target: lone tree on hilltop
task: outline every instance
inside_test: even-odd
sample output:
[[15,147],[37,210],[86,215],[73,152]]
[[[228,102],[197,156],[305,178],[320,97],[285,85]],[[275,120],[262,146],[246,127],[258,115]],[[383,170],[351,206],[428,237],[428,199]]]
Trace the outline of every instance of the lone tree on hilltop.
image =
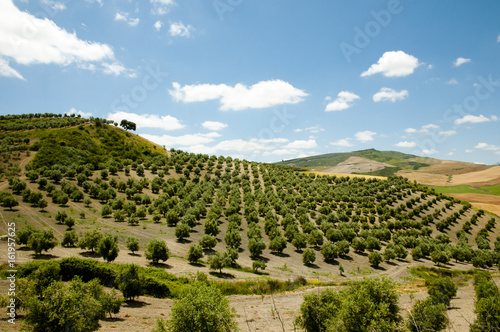
[[136,129],[136,123],[129,121],[125,119],[123,119],[120,124],[120,126],[126,130],[131,130],[135,131]]

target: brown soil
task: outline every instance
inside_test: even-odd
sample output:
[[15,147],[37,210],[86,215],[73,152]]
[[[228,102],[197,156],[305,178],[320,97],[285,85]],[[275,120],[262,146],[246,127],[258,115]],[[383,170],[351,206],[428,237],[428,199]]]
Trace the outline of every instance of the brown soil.
[[359,173],[364,173],[376,171],[381,170],[387,167],[395,167],[392,165],[375,161],[365,158],[353,156],[342,162],[336,166],[327,168],[324,172],[329,173],[344,173],[349,174],[354,172]]

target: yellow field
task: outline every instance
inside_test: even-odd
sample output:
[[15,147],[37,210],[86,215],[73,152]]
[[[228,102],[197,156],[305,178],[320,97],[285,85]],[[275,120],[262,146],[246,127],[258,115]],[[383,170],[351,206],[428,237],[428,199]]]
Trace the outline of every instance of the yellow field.
[[314,171],[305,171],[306,174],[313,173],[317,175],[324,175],[342,177],[346,177],[353,178],[358,177],[367,178],[371,179],[372,178],[378,179],[385,180],[388,178],[386,177],[380,176],[376,176],[357,174],[335,173],[322,172]]

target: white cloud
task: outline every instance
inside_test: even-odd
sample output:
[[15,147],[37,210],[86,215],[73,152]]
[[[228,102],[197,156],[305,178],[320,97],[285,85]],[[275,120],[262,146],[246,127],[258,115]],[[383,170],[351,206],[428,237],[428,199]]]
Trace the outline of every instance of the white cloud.
[[416,143],[413,141],[403,141],[401,142],[397,142],[399,143],[395,144],[396,147],[407,148],[411,148],[416,146]]
[[75,63],[79,65],[107,61],[115,61],[113,51],[110,45],[78,39],[76,33],[70,33],[59,27],[52,21],[46,18],[41,19],[20,10],[13,4],[12,0],[2,0],[0,4],[0,60],[0,75],[10,77],[22,78],[21,74],[9,66],[9,60],[13,60],[17,63],[22,65],[43,64],[55,64],[65,66]]
[[107,118],[116,122],[119,123],[124,119],[136,123],[137,128],[159,128],[165,130],[174,130],[181,129],[185,127],[178,119],[169,115],[164,116],[160,116],[152,114],[138,114],[119,111],[117,112],[108,114]]
[[370,76],[378,73],[382,73],[386,77],[400,77],[407,76],[413,73],[416,68],[422,64],[417,58],[402,51],[388,51],[390,52],[385,52],[376,64],[372,64],[370,68],[366,71],[361,74],[361,78],[362,77]]
[[160,135],[141,134],[139,135],[151,141],[166,147],[183,146],[183,147],[204,144],[213,142],[215,138],[220,137],[220,135],[216,133],[212,132],[213,133],[204,134],[200,133],[181,135],[182,136]]
[[102,0],[84,0],[89,3],[90,3],[94,4],[92,3],[97,3],[102,7],[103,5]]
[[138,18],[129,18],[129,14],[127,13],[122,13],[124,14],[118,13],[116,13],[115,16],[115,21],[122,21],[126,22],[129,26],[133,27],[137,26],[140,21],[140,19]]
[[406,133],[413,133],[417,132],[417,129],[413,128],[408,128],[404,130]]
[[163,24],[164,23],[160,21],[156,21],[154,25],[154,28],[158,31],[162,28]]
[[458,67],[466,63],[471,62],[471,59],[470,58],[466,58],[460,57],[456,59],[453,63],[454,66],[457,67]]
[[441,131],[440,130],[439,135],[444,136],[452,136],[456,134],[457,132],[454,130],[448,130],[446,131]]
[[358,132],[354,135],[357,140],[364,143],[367,142],[372,141],[374,140],[373,136],[377,135],[377,133],[372,131],[360,131],[362,132]]
[[290,84],[281,80],[271,80],[260,82],[248,87],[243,84],[239,83],[233,87],[225,84],[208,84],[186,85],[182,87],[179,83],[173,82],[173,89],[168,91],[175,101],[181,101],[186,103],[193,102],[200,102],[219,99],[221,105],[219,109],[225,111],[229,110],[238,111],[246,109],[258,109],[287,104],[295,104],[301,102],[308,94],[301,90],[294,87]]
[[500,33],[497,38],[497,42],[500,42]]
[[430,155],[439,153],[440,152],[434,149],[424,149],[423,151],[422,149],[422,154],[426,155]]
[[[131,70],[128,69],[118,62],[108,63],[103,61],[102,65],[102,69],[105,74],[117,76],[123,74],[125,74],[130,77],[135,77],[135,73]],[[91,63],[90,66],[92,67],[87,68],[83,68],[93,71],[95,70],[95,65],[94,67]]]
[[330,143],[330,145],[344,147],[350,147],[354,145],[350,142],[350,138],[343,138],[345,139],[340,139]]
[[285,148],[292,149],[308,149],[315,148],[318,146],[315,140],[313,139],[309,139],[311,140],[296,140],[285,145]]
[[436,130],[440,128],[438,125],[434,124],[430,123],[432,124],[423,125],[419,131],[420,133],[424,133],[425,134],[430,133],[431,130]]
[[447,84],[452,85],[457,85],[459,84],[458,80],[457,80],[454,78],[450,79],[447,83]]
[[457,119],[453,122],[456,124],[473,123],[489,122],[498,120],[498,116],[493,115],[489,118],[482,115],[477,116],[471,115],[465,115],[463,118]]
[[490,151],[496,151],[500,150],[500,146],[493,145],[491,144],[483,143],[479,143],[473,148],[478,149]]
[[398,100],[404,100],[408,95],[408,91],[406,90],[397,91],[393,89],[385,87],[382,87],[379,92],[378,92],[373,95],[373,100],[374,102],[387,101],[395,102]]
[[0,57],[0,76],[9,77],[13,77],[18,78],[24,80],[24,77],[20,74],[14,69],[9,66],[9,61]]
[[206,129],[213,131],[219,131],[227,127],[228,127],[228,125],[224,123],[215,121],[206,121],[202,123],[202,126]]
[[60,2],[49,0],[42,0],[41,3],[49,8],[54,11],[61,11],[66,9],[66,8],[65,4]]
[[312,126],[305,128],[302,129],[300,128],[295,129],[294,132],[298,133],[301,132],[308,131],[312,133],[317,133],[325,131],[325,129],[320,127],[321,126],[315,125],[317,126]]
[[90,112],[84,112],[75,108],[71,108],[68,112],[65,113],[68,115],[73,115],[71,114],[79,115],[84,118],[88,118],[92,116],[92,113]]
[[176,23],[171,23],[169,31],[170,35],[174,37],[180,36],[181,37],[185,37],[189,38],[191,36],[191,32],[194,28],[190,25],[186,26],[181,22],[180,21]]
[[357,99],[361,98],[357,95],[351,92],[347,91],[342,91],[338,93],[337,97],[338,98],[333,101],[327,104],[326,109],[325,107],[325,112],[334,111],[341,111],[349,108],[353,105],[351,103]]
[[173,0],[150,0],[150,1],[153,5],[152,13],[158,15],[163,15],[167,14],[170,9],[175,3]]

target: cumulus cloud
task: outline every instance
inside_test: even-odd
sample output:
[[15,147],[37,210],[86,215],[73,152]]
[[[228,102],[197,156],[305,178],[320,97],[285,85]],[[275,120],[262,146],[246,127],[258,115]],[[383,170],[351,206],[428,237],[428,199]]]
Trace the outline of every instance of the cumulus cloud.
[[408,128],[404,130],[405,132],[409,133],[413,133],[417,132],[417,129],[413,128]]
[[181,146],[183,147],[195,145],[206,144],[214,141],[215,137],[216,138],[221,136],[217,133],[213,132],[212,133],[204,134],[200,133],[181,135],[180,136],[162,135],[141,134],[139,135],[147,139],[160,145],[164,145],[166,147]]
[[334,111],[341,111],[349,108],[352,106],[352,102],[360,98],[359,96],[351,92],[347,91],[342,91],[338,93],[337,97],[338,98],[333,101],[327,104],[326,109],[325,107],[325,112]]
[[296,133],[308,131],[312,133],[317,133],[325,131],[325,129],[320,127],[321,126],[315,125],[317,126],[312,126],[304,128],[298,128],[293,131],[296,132]]
[[402,51],[388,51],[390,52],[385,52],[376,64],[372,64],[370,68],[366,71],[361,74],[361,78],[362,77],[370,76],[379,73],[386,77],[400,77],[407,76],[413,73],[416,68],[422,64],[417,58]]
[[431,155],[439,153],[439,151],[434,149],[424,149],[423,151],[422,149],[422,154],[427,155]]
[[492,144],[488,144],[483,142],[484,143],[479,143],[473,148],[477,149],[489,151],[498,151],[500,150],[500,146],[497,146]]
[[71,114],[79,115],[84,118],[88,118],[92,116],[92,113],[90,112],[84,112],[75,108],[71,108],[68,112],[65,113],[68,115],[73,115]]
[[61,11],[66,9],[66,5],[64,3],[50,0],[42,0],[41,3],[49,8],[53,11]]
[[500,42],[500,33],[497,38],[497,42]]
[[364,143],[367,142],[372,141],[374,140],[373,136],[377,135],[377,133],[372,131],[362,131],[358,132],[354,135],[357,140]]
[[158,31],[162,28],[163,24],[164,23],[160,21],[156,21],[154,25],[154,28]]
[[393,89],[385,87],[382,87],[379,92],[378,92],[373,95],[373,100],[374,102],[387,101],[395,102],[398,100],[404,100],[408,95],[408,91],[406,90],[397,91]]
[[481,114],[482,115],[477,116],[471,115],[465,115],[463,118],[457,119],[453,122],[456,124],[473,123],[478,123],[495,121],[499,120],[497,116],[493,115],[489,118]]
[[416,146],[416,143],[413,141],[402,141],[395,144],[396,147],[407,148],[411,148]]
[[180,36],[181,37],[185,37],[189,38],[191,36],[191,32],[194,28],[190,25],[186,26],[181,22],[180,21],[175,23],[171,23],[170,27],[169,32],[171,36],[176,37]]
[[140,21],[140,19],[138,18],[130,18],[128,13],[116,13],[115,16],[115,21],[121,21],[126,22],[129,26],[134,27],[138,25]]
[[258,109],[271,107],[286,104],[295,104],[303,101],[308,94],[301,90],[294,87],[290,84],[281,80],[271,80],[267,81],[262,81],[249,87],[243,84],[239,83],[234,86],[229,86],[225,84],[204,84],[188,85],[182,86],[176,82],[173,83],[173,89],[168,91],[175,101],[188,103],[193,102],[200,102],[219,99],[221,105],[219,109],[225,111],[231,110],[238,111],[248,109]]
[[343,138],[345,139],[341,139],[331,142],[330,145],[334,146],[347,147],[351,147],[354,145],[349,141],[352,139],[348,138]]
[[315,140],[313,139],[309,139],[311,140],[296,140],[287,144],[285,147],[285,148],[292,149],[308,149],[315,148],[318,146]]
[[150,0],[153,6],[152,13],[158,15],[163,15],[167,14],[171,7],[175,4],[174,0]]
[[202,123],[202,126],[206,129],[213,131],[219,131],[227,127],[228,127],[228,125],[224,123],[215,121],[206,121]]
[[448,130],[446,131],[441,131],[440,130],[439,135],[446,136],[452,136],[456,134],[457,132],[454,130]]
[[447,84],[452,85],[457,85],[459,84],[458,80],[457,80],[454,78],[450,79],[447,83]]
[[460,57],[456,59],[453,63],[454,66],[457,67],[458,67],[466,63],[472,62],[470,58],[466,58]]
[[185,127],[178,119],[172,116],[168,115],[164,116],[160,116],[152,114],[137,114],[120,111],[118,112],[108,114],[107,118],[116,122],[119,123],[124,119],[136,123],[138,129],[141,128],[159,128],[165,130],[174,130],[181,129]]
[[22,79],[22,75],[10,66],[9,59],[21,65],[46,64],[55,64],[65,66],[72,64],[81,65],[108,62],[116,62],[112,48],[108,45],[79,39],[75,33],[70,33],[59,27],[52,20],[38,18],[17,8],[11,0],[0,1],[0,75]]

